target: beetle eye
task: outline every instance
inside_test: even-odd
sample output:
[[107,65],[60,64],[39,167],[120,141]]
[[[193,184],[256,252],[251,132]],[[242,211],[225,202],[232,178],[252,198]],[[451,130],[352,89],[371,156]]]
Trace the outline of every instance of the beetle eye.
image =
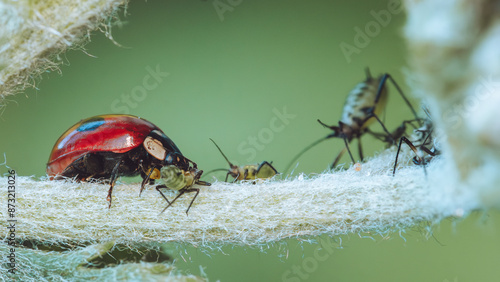
[[144,141],[143,145],[147,152],[159,160],[164,160],[166,156],[166,149],[165,149],[160,141],[149,136],[144,140]]

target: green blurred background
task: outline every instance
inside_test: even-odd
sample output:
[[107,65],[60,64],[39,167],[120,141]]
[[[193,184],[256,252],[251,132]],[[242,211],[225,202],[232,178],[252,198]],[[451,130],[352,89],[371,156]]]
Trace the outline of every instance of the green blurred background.
[[[410,96],[402,71],[406,64],[405,45],[401,35],[405,17],[404,12],[390,14],[391,18],[383,25],[372,25],[375,19],[373,13],[388,9],[389,0],[364,1],[213,1],[178,0],[174,1],[133,1],[128,7],[126,16],[120,14],[124,24],[113,29],[113,37],[123,48],[116,45],[97,31],[85,51],[72,51],[62,55],[62,73],[50,72],[32,89],[9,99],[8,104],[0,119],[0,147],[7,157],[7,163],[21,175],[45,176],[45,165],[54,142],[66,129],[83,118],[106,113],[128,113],[145,118],[156,124],[177,144],[184,154],[205,170],[228,166],[208,138],[213,138],[233,163],[242,164],[271,160],[280,172],[298,151],[329,132],[315,121],[319,118],[327,124],[336,124],[339,120],[345,97],[355,84],[363,80],[365,67],[369,67],[374,75],[389,72]],[[374,240],[342,235],[342,246],[305,276],[287,275],[294,281],[478,281],[493,280],[499,276],[498,264],[500,257],[498,214],[480,214],[456,224],[445,222],[436,228],[436,239],[425,240],[420,230],[408,231],[404,240],[396,234]],[[319,246],[300,243],[294,239],[287,241],[287,246],[272,246],[264,253],[257,249],[229,246],[207,255],[197,248],[187,246],[183,256],[178,256],[178,268],[199,275],[201,265],[211,280],[234,281],[282,281],[282,274],[307,260]],[[317,174],[324,170],[343,146],[343,142],[339,139],[325,141],[303,156],[297,170]],[[402,121],[413,117],[390,85],[390,96],[384,120],[390,129]],[[357,52],[347,56],[341,51],[340,44],[355,46],[356,27],[363,29],[368,26],[373,34]],[[363,141],[366,157],[384,148],[384,144],[364,136]],[[292,117],[284,125],[279,119],[274,127],[270,125],[284,108]],[[156,69],[164,74],[143,84],[151,71]],[[257,138],[259,146],[248,143],[251,138]],[[345,155],[341,162],[349,162]]]

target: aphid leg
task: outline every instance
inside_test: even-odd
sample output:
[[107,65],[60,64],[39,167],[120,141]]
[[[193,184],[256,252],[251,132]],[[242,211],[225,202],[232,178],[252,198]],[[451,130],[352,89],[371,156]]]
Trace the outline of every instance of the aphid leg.
[[228,180],[229,174],[230,176],[230,172],[229,171],[226,175],[225,182],[229,181]]
[[424,146],[422,146],[419,148],[428,154],[434,157],[434,156],[438,155],[436,153],[431,151],[431,150]]
[[348,142],[346,137],[343,138],[345,144],[345,148],[346,148],[348,152],[353,164],[355,163],[355,161],[349,148]]
[[186,215],[188,215],[188,211],[189,211],[193,203],[197,197],[200,191],[198,188],[189,188],[191,189],[186,189],[184,193],[189,193],[196,192],[195,196],[193,198],[190,203],[190,204],[187,209],[186,211]]
[[[238,171],[238,175],[237,173],[236,178],[235,176],[232,182],[233,183],[235,183],[238,179],[240,177],[240,173]],[[227,180],[227,177],[226,178]]]
[[338,163],[343,155],[347,149],[346,148],[348,147],[344,147],[337,155],[330,167],[330,169],[331,169],[335,168]]
[[371,130],[368,127],[366,130],[366,133],[368,133],[374,137],[375,138],[379,140],[384,142],[385,141],[387,136],[386,135],[386,134],[375,132]]
[[112,203],[112,194],[113,188],[117,179],[118,174],[118,170],[120,166],[123,162],[123,160],[120,160],[114,167],[111,173],[110,182],[110,186],[107,197],[107,201],[109,201],[109,205],[108,208],[110,208]]
[[358,151],[360,158],[360,159],[362,162],[364,158],[363,155],[361,140],[361,138],[360,137],[356,138],[358,139]]
[[[405,142],[411,149],[416,155],[417,159],[421,159],[418,155],[418,151],[416,147],[414,146],[412,142],[407,139],[405,136],[401,137],[398,148],[395,160],[393,172],[393,176],[395,175],[397,164],[398,159],[402,143],[403,142]],[[425,172],[425,167],[424,170]]]
[[[435,152],[433,152],[426,147],[422,145],[421,147],[420,145],[420,149],[426,153],[433,157],[437,155]],[[425,159],[421,158],[420,159],[423,166],[425,175],[427,176],[426,167],[427,161]]]
[[376,119],[379,123],[383,129],[384,131],[390,139],[393,144],[396,144],[396,142],[393,138],[392,135],[387,129],[383,123],[379,118],[373,111],[366,120],[367,120],[372,117],[375,117]]
[[163,185],[159,185],[155,187],[155,188],[167,202],[170,205],[171,204],[169,200],[166,197],[161,191],[160,189],[165,188],[165,189],[168,188],[166,185],[162,184]]
[[387,73],[383,75],[381,80],[379,86],[376,99],[375,98],[375,103],[376,105],[380,97],[380,93],[382,92],[382,89],[388,78],[390,80],[395,87],[403,99],[410,109],[417,120],[419,120],[419,124],[421,125],[421,122],[416,112],[407,98],[399,86],[392,77],[392,76]]
[[243,180],[249,180],[247,179],[248,177],[248,169],[245,169],[244,173],[244,177]]
[[160,189],[165,188],[165,189],[169,188],[164,184],[162,184],[157,186],[156,187],[156,191],[160,192],[161,195],[165,201],[170,204],[170,202]]
[[197,180],[195,183],[195,184],[203,186],[211,186],[211,183],[205,181]]
[[184,194],[186,193],[193,192],[197,191],[197,193],[191,202],[186,212],[186,214],[189,210],[194,200],[198,195],[199,191],[199,189],[195,188],[191,188],[189,189],[183,189],[179,191],[180,193],[167,205],[168,206],[164,208],[160,214],[161,214],[169,207],[180,197]]

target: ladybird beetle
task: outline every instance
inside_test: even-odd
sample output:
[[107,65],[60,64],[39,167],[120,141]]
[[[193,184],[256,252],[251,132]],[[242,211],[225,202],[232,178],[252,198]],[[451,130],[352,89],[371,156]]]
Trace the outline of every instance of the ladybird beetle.
[[[118,176],[133,176],[140,175],[143,179],[140,190],[140,194],[147,183],[153,184],[155,179],[160,179],[159,169],[167,165],[173,165],[184,171],[197,170],[197,164],[183,156],[180,150],[170,138],[165,135],[162,130],[147,120],[131,115],[112,114],[110,115],[99,115],[82,120],[74,125],[61,135],[55,144],[50,155],[46,171],[50,179],[74,178],[80,181],[86,181],[90,179],[104,180],[110,184],[107,199],[111,208],[113,186]],[[199,170],[200,176],[203,171]]]
[[210,139],[214,144],[230,166],[230,170],[222,169],[218,169],[210,171],[210,172],[222,170],[227,171],[226,177],[225,181],[227,182],[229,176],[232,176],[234,178],[233,182],[239,180],[248,180],[265,179],[270,178],[277,174],[279,174],[276,169],[272,165],[272,161],[271,163],[264,161],[260,164],[248,165],[242,166],[238,166],[231,163],[214,140]]

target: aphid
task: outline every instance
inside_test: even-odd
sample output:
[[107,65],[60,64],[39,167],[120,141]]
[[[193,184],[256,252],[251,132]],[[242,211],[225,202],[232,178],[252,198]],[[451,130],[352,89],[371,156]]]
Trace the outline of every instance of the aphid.
[[304,153],[321,142],[330,138],[343,138],[345,146],[337,155],[330,167],[334,169],[344,152],[347,150],[352,162],[356,163],[349,148],[349,143],[354,139],[358,139],[358,150],[361,162],[363,159],[361,140],[361,136],[368,131],[368,126],[377,121],[382,127],[386,135],[390,140],[392,144],[396,143],[378,116],[384,111],[387,102],[388,92],[386,85],[387,80],[391,81],[412,112],[416,119],[419,120],[418,116],[398,85],[390,75],[386,73],[377,78],[372,78],[368,68],[366,68],[366,80],[360,83],[348,94],[338,126],[329,126],[318,120],[320,124],[333,130],[332,133],[312,143],[296,155],[285,169],[285,173],[297,159]]
[[[197,185],[210,186],[211,184],[207,182],[199,180],[203,172],[204,171],[198,170],[193,168],[187,171],[181,170],[176,166],[172,165],[168,165],[161,168],[161,179],[164,184],[156,186],[156,190],[161,194],[163,198],[167,201],[168,205],[164,208],[160,214],[162,213],[169,207],[181,196],[186,193],[196,192],[187,209],[185,214],[188,214],[188,212],[199,193],[199,188],[192,188],[193,185]],[[167,188],[179,191],[179,194],[170,202],[166,197],[161,190],[163,188]]]
[[279,174],[276,169],[272,165],[272,161],[271,163],[264,161],[260,164],[249,165],[241,166],[233,165],[228,159],[214,140],[210,139],[214,144],[230,166],[230,170],[223,169],[219,169],[213,170],[210,172],[222,170],[227,171],[226,177],[225,181],[227,182],[229,176],[234,177],[233,182],[239,180],[246,180],[265,179],[270,178],[277,174]]
[[[435,140],[433,133],[433,124],[428,112],[424,107],[424,110],[428,116],[423,125],[423,126],[415,130],[415,132],[420,134],[420,137],[416,140],[412,142],[407,138],[403,136],[400,139],[394,165],[393,175],[395,175],[399,155],[402,143],[406,143],[415,154],[412,162],[416,165],[423,165],[424,173],[427,174],[425,166],[432,160],[432,158],[440,154],[439,146]],[[425,152],[427,155],[423,156]]]
[[146,183],[150,183],[159,178],[159,168],[168,165],[173,165],[184,171],[197,170],[197,164],[183,156],[181,152],[172,140],[160,129],[150,122],[141,118],[129,115],[101,115],[88,118],[77,123],[67,130],[56,142],[50,155],[46,170],[51,179],[75,178],[80,181],[87,181],[91,179],[103,180],[110,183],[107,199],[111,208],[112,200],[112,191],[118,176],[134,176],[140,174],[143,179],[141,186],[141,193]]

